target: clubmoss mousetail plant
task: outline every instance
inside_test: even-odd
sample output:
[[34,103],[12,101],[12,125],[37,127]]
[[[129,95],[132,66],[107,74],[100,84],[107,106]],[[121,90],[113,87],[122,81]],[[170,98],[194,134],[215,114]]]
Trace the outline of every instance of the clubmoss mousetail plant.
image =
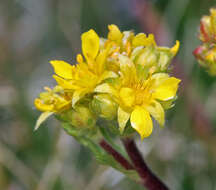
[[[165,111],[173,106],[177,96],[176,95],[180,81],[181,80],[169,75],[169,66],[173,57],[175,56],[179,48],[179,41],[171,48],[161,47],[156,44],[153,33],[148,35],[143,33],[135,34],[131,31],[127,31],[121,32],[116,25],[108,25],[109,30],[107,38],[100,38],[94,30],[90,30],[82,34],[81,38],[82,42],[82,54],[77,54],[77,63],[72,65],[61,60],[55,60],[50,62],[55,72],[53,76],[57,84],[54,88],[45,87],[45,92],[40,93],[39,97],[35,99],[35,107],[42,112],[36,123],[35,130],[49,117],[53,115],[60,121],[62,128],[79,142],[90,149],[100,163],[110,166],[120,171],[130,178],[144,185],[147,189],[151,190],[168,189],[151,171],[147,166],[133,140],[137,131],[142,140],[150,136],[153,129],[153,123],[152,119],[156,120],[160,126],[164,126],[165,120]],[[116,145],[114,139],[120,138],[125,149]]]

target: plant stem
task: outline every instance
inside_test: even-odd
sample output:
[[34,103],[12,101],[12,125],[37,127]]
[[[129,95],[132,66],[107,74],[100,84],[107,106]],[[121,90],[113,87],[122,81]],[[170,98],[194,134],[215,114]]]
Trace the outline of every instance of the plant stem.
[[99,144],[100,144],[100,145],[105,151],[113,156],[113,157],[124,169],[129,170],[133,170],[134,168],[130,162],[126,159],[118,152],[104,140],[101,140]]
[[165,184],[163,184],[158,177],[156,177],[148,167],[143,159],[141,154],[138,149],[135,143],[132,139],[126,138],[124,140],[123,138],[123,143],[128,154],[134,166],[134,167],[142,180],[141,184],[142,183],[148,190],[168,190],[168,189]]

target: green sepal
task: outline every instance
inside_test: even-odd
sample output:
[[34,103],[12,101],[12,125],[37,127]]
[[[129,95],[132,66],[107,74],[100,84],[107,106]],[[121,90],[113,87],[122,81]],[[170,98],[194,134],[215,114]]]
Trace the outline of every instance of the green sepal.
[[72,136],[76,138],[82,137],[86,137],[91,138],[96,140],[101,138],[101,136],[97,128],[96,127],[92,128],[78,128],[73,126],[69,123],[65,122],[62,122],[62,126],[67,133]]

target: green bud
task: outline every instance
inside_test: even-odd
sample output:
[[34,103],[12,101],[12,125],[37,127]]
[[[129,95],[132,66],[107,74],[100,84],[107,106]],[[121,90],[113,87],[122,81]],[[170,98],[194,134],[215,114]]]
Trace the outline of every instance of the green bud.
[[138,58],[137,59],[136,64],[141,65],[145,67],[149,67],[154,66],[157,64],[157,58],[158,56],[156,51],[154,47],[150,46],[151,47],[145,47],[141,52]]
[[96,119],[92,112],[87,107],[83,106],[76,106],[75,109],[71,109],[63,112],[57,116],[57,118],[65,122],[67,122],[71,124],[73,126],[79,128],[90,128],[94,127],[96,123]]
[[[146,47],[143,49],[139,47],[134,50],[131,57],[132,59],[135,63],[138,68],[142,68],[142,70],[144,69],[149,73],[148,69],[149,70],[150,68],[150,72],[162,72],[166,71],[172,59],[175,55],[178,50],[179,44],[179,42],[176,42],[176,46],[175,44],[172,48],[162,47],[156,47],[152,46]],[[153,70],[151,69],[154,68]]]
[[200,32],[199,37],[202,42],[207,43],[215,43],[216,41],[215,37],[216,31],[216,10],[215,8],[211,8],[210,11],[210,15],[206,16],[203,16],[200,22]]
[[91,107],[93,111],[94,112],[99,116],[106,119],[111,120],[115,118],[117,113],[117,105],[109,95],[103,94],[98,94],[100,95],[95,95],[92,102]]
[[171,53],[167,51],[160,51],[159,56],[158,65],[160,69],[160,71],[165,71],[169,65],[170,61],[171,61],[172,57]]

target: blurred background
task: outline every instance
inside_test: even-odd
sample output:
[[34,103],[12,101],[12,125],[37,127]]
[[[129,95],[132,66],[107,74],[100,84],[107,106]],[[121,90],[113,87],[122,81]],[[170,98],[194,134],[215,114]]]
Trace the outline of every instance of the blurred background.
[[173,46],[177,38],[181,43],[179,54],[173,62],[173,75],[182,79],[181,87],[179,91],[179,97],[174,108],[168,111],[166,115],[166,127],[162,130],[155,125],[154,134],[142,142],[138,139],[137,143],[147,162],[154,172],[173,190],[216,190],[216,116],[216,78],[211,77],[200,67],[193,57],[192,52],[200,43],[197,37],[200,17],[205,14],[209,14],[209,8],[215,6],[216,2],[211,0],[102,0],[0,0],[0,190],[122,190],[140,190],[144,188],[112,169],[98,164],[88,149],[78,144],[73,138],[69,136],[59,127],[59,123],[53,118],[44,123],[37,132],[32,132],[39,113],[34,107],[33,100],[43,90],[43,86],[52,86],[56,83],[52,78],[52,69],[49,63],[50,60],[59,59],[74,63],[76,53],[80,52],[80,34],[93,27],[100,36],[107,36],[107,24],[117,24],[121,30],[128,30],[132,29],[136,32],[155,33],[158,45]]

